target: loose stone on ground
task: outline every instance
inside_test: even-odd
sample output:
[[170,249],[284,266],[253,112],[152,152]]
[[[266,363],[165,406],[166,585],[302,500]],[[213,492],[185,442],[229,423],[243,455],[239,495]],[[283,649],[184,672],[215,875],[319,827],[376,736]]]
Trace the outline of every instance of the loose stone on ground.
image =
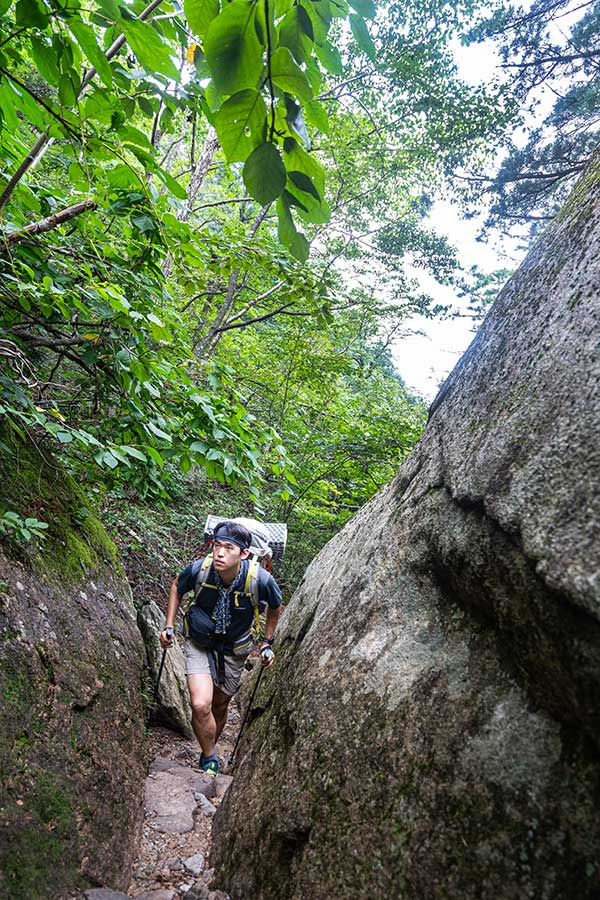
[[[145,820],[142,844],[127,895],[110,892],[105,896],[93,895],[90,900],[118,900],[126,896],[132,900],[178,900],[184,896],[187,900],[226,900],[227,894],[209,889],[214,871],[205,868],[210,850],[212,819],[233,778],[229,775],[207,776],[198,769],[199,752],[195,741],[190,741],[162,727],[151,729],[150,737],[153,759],[145,785]],[[239,724],[239,714],[231,708],[229,719],[218,746],[221,759],[227,759],[231,752]]]

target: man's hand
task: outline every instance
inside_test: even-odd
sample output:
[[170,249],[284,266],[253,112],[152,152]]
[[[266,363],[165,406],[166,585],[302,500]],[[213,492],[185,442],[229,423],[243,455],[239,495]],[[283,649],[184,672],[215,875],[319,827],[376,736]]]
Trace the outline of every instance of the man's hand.
[[274,661],[275,657],[272,649],[270,644],[266,644],[261,647],[260,653],[262,666],[266,668],[272,665]]
[[160,635],[160,644],[163,649],[167,649],[173,645],[174,639],[174,630],[172,626],[169,626],[164,628]]

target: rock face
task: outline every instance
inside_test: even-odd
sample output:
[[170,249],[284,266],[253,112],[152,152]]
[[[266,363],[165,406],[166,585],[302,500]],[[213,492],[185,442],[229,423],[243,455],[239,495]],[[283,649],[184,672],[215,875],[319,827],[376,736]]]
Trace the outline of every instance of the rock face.
[[279,664],[264,678],[235,781],[216,817],[213,856],[221,886],[235,898],[402,898],[406,900],[523,900],[591,900],[600,896],[600,450],[600,164],[596,161],[557,220],[501,294],[478,335],[434,402],[427,432],[394,481],[375,497],[316,558],[285,612],[275,649]]
[[129,588],[118,561],[116,551],[75,485],[51,460],[14,442],[9,435],[3,433],[0,472],[2,488],[1,511],[9,510],[50,523],[45,543],[18,544],[5,535],[0,546],[0,768],[0,896],[18,900],[48,900],[75,888],[102,885],[125,889],[142,822],[144,723],[141,690],[144,654]]
[[[191,725],[191,708],[185,674],[185,661],[182,646],[176,639],[175,644],[167,651],[156,698],[153,704],[153,716],[158,722],[190,739],[194,737]],[[159,675],[163,652],[160,647],[159,636],[164,626],[164,614],[156,603],[151,600],[141,607],[137,616],[137,621],[145,643],[149,671],[151,679],[151,689],[153,693]]]

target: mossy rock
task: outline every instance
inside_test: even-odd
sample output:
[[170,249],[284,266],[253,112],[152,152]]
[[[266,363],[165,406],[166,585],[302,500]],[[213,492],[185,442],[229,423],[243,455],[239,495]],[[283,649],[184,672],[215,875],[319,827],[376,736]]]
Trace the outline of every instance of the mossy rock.
[[0,713],[3,725],[0,734],[0,895],[16,900],[50,900],[76,888],[103,884],[126,889],[142,821],[142,793],[144,777],[144,715],[140,690],[143,678],[144,654],[130,592],[114,546],[79,488],[44,449],[42,454],[3,433],[2,444],[12,448],[0,458],[0,477],[4,485],[2,507],[49,523],[46,540],[20,544],[4,534],[0,545]]

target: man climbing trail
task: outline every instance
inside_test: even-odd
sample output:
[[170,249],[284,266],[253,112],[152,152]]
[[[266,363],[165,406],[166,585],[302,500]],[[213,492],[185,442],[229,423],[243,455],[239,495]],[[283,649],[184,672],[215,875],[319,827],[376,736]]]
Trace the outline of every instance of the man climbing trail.
[[186,614],[185,668],[192,709],[192,728],[201,747],[200,768],[209,774],[217,775],[219,766],[215,746],[226,722],[228,706],[239,686],[244,665],[252,646],[252,628],[256,607],[267,608],[265,634],[259,645],[262,665],[267,668],[275,662],[272,647],[274,632],[280,615],[282,598],[280,589],[270,573],[258,566],[251,570],[249,558],[252,536],[249,530],[238,522],[224,521],[214,528],[212,557],[195,561],[186,567],[171,584],[164,629],[159,638],[164,650],[173,645],[172,629],[183,596],[193,590],[196,598]]

